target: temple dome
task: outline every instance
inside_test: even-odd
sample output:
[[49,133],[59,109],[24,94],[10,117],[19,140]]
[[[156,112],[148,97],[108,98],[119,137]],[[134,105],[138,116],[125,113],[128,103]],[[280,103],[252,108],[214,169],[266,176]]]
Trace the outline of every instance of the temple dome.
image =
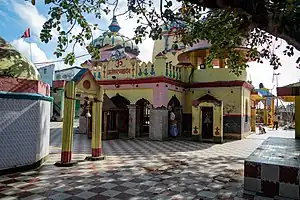
[[11,76],[17,78],[32,80],[40,80],[40,76],[38,71],[34,65],[30,62],[19,52],[11,45],[2,38],[0,36],[0,75],[9,76]]
[[172,23],[162,25],[162,34],[164,35],[168,35],[174,33],[179,29],[186,28],[186,26],[185,22],[181,21],[176,21],[174,22],[170,22]]
[[133,40],[119,33],[119,31],[121,28],[118,23],[116,17],[117,16],[114,16],[111,23],[108,28],[109,28],[109,31],[104,32],[101,36],[92,41],[92,45],[100,49],[106,47],[112,46],[112,49],[117,49],[124,48],[125,52],[137,55],[139,54],[139,49],[138,47]]

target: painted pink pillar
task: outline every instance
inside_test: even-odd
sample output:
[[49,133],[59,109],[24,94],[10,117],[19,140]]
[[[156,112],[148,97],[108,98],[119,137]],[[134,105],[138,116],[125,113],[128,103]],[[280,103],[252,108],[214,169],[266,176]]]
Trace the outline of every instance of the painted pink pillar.
[[166,87],[166,83],[159,83],[153,87],[153,105],[155,108],[163,106],[167,107],[168,101],[168,87]]

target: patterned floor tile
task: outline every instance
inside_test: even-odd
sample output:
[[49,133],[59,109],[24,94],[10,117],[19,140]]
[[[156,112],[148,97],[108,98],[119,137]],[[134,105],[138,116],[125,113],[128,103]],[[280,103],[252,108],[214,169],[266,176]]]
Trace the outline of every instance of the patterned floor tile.
[[117,195],[121,193],[121,192],[113,190],[107,190],[99,194],[110,197],[115,197]]
[[[83,199],[118,200],[167,199],[212,199],[216,198],[245,199],[254,199],[255,195],[243,195],[243,173],[236,174],[235,171],[243,171],[243,161],[265,138],[246,139],[218,145],[179,140],[174,140],[162,142],[139,138],[132,140],[119,140],[103,141],[103,148],[106,159],[102,161],[89,162],[85,161],[71,168],[58,168],[53,165],[56,161],[60,160],[61,130],[57,129],[51,132],[51,153],[47,162],[39,169],[4,176],[0,176],[0,198],[17,198],[18,194],[26,199],[44,198],[49,199]],[[73,159],[82,160],[91,153],[91,140],[87,139],[86,135],[74,134]]]
[[134,199],[141,199],[140,196],[141,195],[134,195],[126,193],[121,193],[115,196],[114,197],[114,198],[122,200],[127,200],[136,198]]
[[110,190],[111,189],[117,186],[116,184],[110,183],[106,183],[101,185],[100,186],[100,187],[105,188]]
[[7,197],[0,198],[0,200],[17,200],[19,198],[11,196],[5,196]]
[[43,200],[48,198],[45,197],[37,194],[33,194],[35,195],[28,196],[24,198],[21,198],[21,200]]
[[83,199],[88,199],[97,195],[97,193],[87,191],[83,191],[85,192],[82,192],[76,195],[76,197],[79,197]]
[[73,196],[65,193],[57,193],[57,194],[50,196],[49,195],[49,199],[58,200],[64,200],[69,198]]

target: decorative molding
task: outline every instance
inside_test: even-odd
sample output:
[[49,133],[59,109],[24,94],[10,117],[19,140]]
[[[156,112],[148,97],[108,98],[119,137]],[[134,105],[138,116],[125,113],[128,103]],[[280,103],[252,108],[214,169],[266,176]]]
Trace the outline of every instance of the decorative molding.
[[51,102],[53,101],[53,97],[45,96],[40,94],[28,93],[18,93],[8,92],[4,92],[0,91],[0,98],[17,99],[21,99],[38,100],[42,100]]

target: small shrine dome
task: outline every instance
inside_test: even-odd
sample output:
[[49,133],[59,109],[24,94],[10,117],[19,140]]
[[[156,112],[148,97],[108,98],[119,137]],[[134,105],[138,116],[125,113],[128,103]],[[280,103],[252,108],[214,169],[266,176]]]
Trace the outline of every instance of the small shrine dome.
[[109,30],[109,31],[104,32],[101,36],[92,41],[92,45],[100,49],[106,47],[112,46],[111,50],[115,49],[119,49],[124,48],[125,52],[133,54],[137,56],[139,53],[139,49],[138,47],[133,40],[119,33],[119,31],[121,28],[118,23],[116,16],[113,16],[112,23],[108,26]]
[[0,75],[3,76],[13,77],[22,79],[33,80],[40,80],[40,75],[38,71],[34,65],[30,62],[18,51],[15,48],[2,38],[0,36]]
[[168,35],[174,33],[179,29],[186,28],[186,26],[185,22],[181,21],[173,21],[175,22],[170,22],[172,23],[162,25],[162,34],[164,35]]

